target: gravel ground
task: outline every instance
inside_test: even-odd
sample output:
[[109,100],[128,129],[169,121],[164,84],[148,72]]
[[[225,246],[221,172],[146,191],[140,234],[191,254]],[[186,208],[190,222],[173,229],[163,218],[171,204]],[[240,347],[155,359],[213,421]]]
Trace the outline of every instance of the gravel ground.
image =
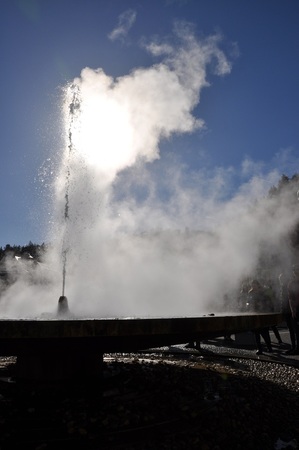
[[[261,450],[287,448],[295,448],[295,438],[299,443],[299,368],[297,359],[282,359],[278,348],[271,357],[267,356],[257,359],[253,349],[241,349],[224,346],[222,340],[202,345],[203,353],[187,350],[182,346],[161,349],[141,354],[121,354],[105,355],[105,367],[102,385],[86,385],[44,386],[20,385],[9,378],[14,372],[14,358],[0,358],[0,439],[0,449],[60,449],[64,448],[83,449],[156,450],[197,449],[201,450],[244,449]],[[287,447],[283,442],[289,442],[291,446]]]

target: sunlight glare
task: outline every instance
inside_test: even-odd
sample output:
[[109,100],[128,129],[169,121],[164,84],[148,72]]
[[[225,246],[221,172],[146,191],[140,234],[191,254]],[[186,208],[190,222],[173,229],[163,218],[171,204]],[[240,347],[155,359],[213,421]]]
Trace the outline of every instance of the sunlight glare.
[[130,116],[124,105],[120,102],[110,97],[106,94],[101,93],[100,95],[86,95],[81,100],[80,111],[76,120],[74,121],[72,129],[74,146],[79,157],[83,157],[85,163],[104,173],[109,173],[113,176],[120,170],[129,165],[134,161],[135,157],[133,147],[133,131],[130,122]]

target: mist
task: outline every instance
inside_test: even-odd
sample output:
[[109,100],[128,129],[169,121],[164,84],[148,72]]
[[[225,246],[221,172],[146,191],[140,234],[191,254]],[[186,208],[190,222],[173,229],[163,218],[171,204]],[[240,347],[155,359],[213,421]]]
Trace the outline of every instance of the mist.
[[161,150],[165,141],[172,142],[181,134],[199,132],[205,128],[204,118],[195,117],[195,110],[200,111],[201,89],[213,89],[209,84],[208,75],[228,76],[233,67],[222,50],[219,35],[199,40],[189,25],[176,23],[173,40],[148,42],[144,47],[156,59],[152,66],[133,69],[131,73],[116,79],[106,74],[103,68],[84,68],[79,76],[63,88],[62,117],[65,132],[59,170],[53,185],[53,224],[48,232],[51,246],[43,262],[30,271],[24,270],[0,299],[0,313],[6,317],[44,317],[55,312],[62,287],[63,260],[65,263],[65,294],[74,317],[184,317],[224,311],[224,297],[227,293],[232,300],[225,308],[234,312],[234,296],[243,278],[255,274],[262,254],[280,255],[279,264],[289,264],[294,256],[285,239],[299,219],[299,208],[287,209],[282,198],[266,199],[267,190],[280,178],[276,169],[261,177],[254,174],[232,192],[230,184],[232,180],[231,169],[217,168],[208,173],[205,167],[199,169],[187,168],[182,159]]

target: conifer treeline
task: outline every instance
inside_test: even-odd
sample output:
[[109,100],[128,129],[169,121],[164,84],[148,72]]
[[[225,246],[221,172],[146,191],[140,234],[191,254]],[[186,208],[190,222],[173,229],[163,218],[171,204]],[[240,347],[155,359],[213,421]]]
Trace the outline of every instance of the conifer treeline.
[[18,256],[28,258],[29,255],[36,260],[39,261],[41,260],[44,253],[47,247],[47,245],[43,243],[41,244],[36,244],[29,241],[28,245],[23,246],[17,245],[13,245],[7,244],[4,248],[0,247],[0,262],[5,256],[9,255],[15,257],[13,256]]

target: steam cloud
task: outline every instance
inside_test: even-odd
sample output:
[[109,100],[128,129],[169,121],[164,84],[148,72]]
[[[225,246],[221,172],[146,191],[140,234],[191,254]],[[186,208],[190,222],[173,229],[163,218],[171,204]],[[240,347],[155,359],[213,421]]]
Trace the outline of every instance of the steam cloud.
[[189,25],[175,24],[176,44],[155,41],[146,45],[146,49],[160,61],[148,68],[137,68],[127,75],[114,79],[100,69],[83,68],[80,76],[66,87],[64,96],[65,148],[55,186],[55,208],[56,224],[51,239],[53,246],[44,264],[36,268],[34,284],[22,274],[1,301],[2,314],[10,317],[37,316],[48,311],[54,311],[61,291],[62,251],[67,255],[66,278],[66,292],[71,310],[75,316],[102,317],[194,316],[221,309],[224,295],[234,293],[242,278],[255,271],[262,249],[270,254],[279,249],[283,261],[289,261],[289,249],[285,246],[285,254],[281,254],[281,246],[285,236],[299,218],[299,207],[285,212],[283,202],[262,203],[249,207],[255,198],[261,198],[270,186],[278,180],[278,173],[274,171],[261,179],[254,177],[238,189],[234,196],[230,196],[227,186],[227,173],[218,169],[211,174],[200,171],[187,170],[173,155],[161,155],[159,148],[162,141],[182,133],[191,133],[204,127],[204,121],[193,116],[194,108],[199,104],[202,89],[209,86],[207,79],[208,68],[221,77],[231,71],[230,63],[220,48],[220,41],[217,35],[198,41]]
[[121,40],[126,37],[129,31],[136,19],[136,13],[134,10],[128,9],[130,10],[127,10],[119,16],[119,19],[118,26],[108,35],[109,39],[113,41],[117,39],[121,39]]

